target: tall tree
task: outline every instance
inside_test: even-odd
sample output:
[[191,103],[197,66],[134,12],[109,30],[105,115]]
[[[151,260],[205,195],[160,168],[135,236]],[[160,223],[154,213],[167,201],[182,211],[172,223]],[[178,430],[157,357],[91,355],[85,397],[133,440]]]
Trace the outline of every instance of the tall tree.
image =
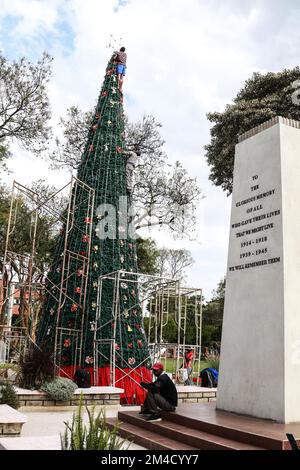
[[220,186],[230,195],[232,189],[234,157],[238,136],[277,115],[291,119],[300,120],[299,92],[300,86],[300,68],[296,67],[276,73],[271,72],[264,74],[256,73],[247,81],[234,99],[232,104],[228,104],[224,112],[212,112],[207,115],[209,121],[214,123],[211,129],[211,143],[205,146],[207,161],[210,167],[210,179],[215,185]]
[[[133,190],[134,220],[136,229],[155,226],[167,228],[174,237],[190,235],[194,231],[196,206],[202,195],[195,178],[190,177],[188,173],[178,161],[171,165],[163,148],[164,142],[160,134],[161,125],[153,116],[145,115],[141,120],[131,124],[125,117],[125,145],[128,150],[138,145],[143,154],[135,171],[135,182]],[[92,117],[92,112],[83,112],[77,107],[73,106],[67,110],[66,116],[60,119],[63,138],[56,138],[56,146],[50,157],[53,167],[58,168],[66,167],[72,170],[78,168],[80,160],[87,136]]]
[[194,261],[189,250],[183,249],[173,249],[161,248],[159,252],[157,263],[158,263],[160,277],[161,276],[169,277],[173,279],[183,279],[185,269],[193,265]]
[[158,261],[159,251],[155,242],[153,239],[138,238],[136,242],[137,242],[137,259],[138,271],[145,274],[154,275],[158,273]]
[[25,59],[24,57],[17,61],[10,63],[0,52],[0,164],[10,155],[8,150],[10,142],[15,141],[23,148],[33,153],[38,154],[46,149],[50,133],[49,121],[50,117],[50,106],[47,91],[47,86],[51,73],[51,69],[50,65],[52,58],[46,53],[43,54],[41,59],[35,64]]

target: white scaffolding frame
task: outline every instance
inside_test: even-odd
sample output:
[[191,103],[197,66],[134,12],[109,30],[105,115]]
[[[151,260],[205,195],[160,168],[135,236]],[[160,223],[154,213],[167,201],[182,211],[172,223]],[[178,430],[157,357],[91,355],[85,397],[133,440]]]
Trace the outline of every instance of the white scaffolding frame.
[[[187,349],[192,349],[194,353],[194,371],[197,375],[197,383],[199,382],[201,351],[202,305],[202,289],[182,286],[179,280],[121,270],[119,270],[99,277],[94,335],[94,383],[98,385],[99,375],[99,356],[103,357],[109,364],[110,374],[110,385],[118,387],[118,382],[126,376],[138,384],[136,380],[131,377],[132,370],[137,373],[139,368],[150,359],[152,362],[167,359],[167,352],[172,348],[175,352],[176,369],[173,378],[180,380],[178,372],[181,368],[180,364]],[[128,311],[140,307],[144,318],[148,318],[148,331],[146,335],[148,341],[149,355],[141,362],[131,365],[126,363],[126,367],[130,370],[121,378],[116,380],[116,369],[123,370],[117,365],[116,356],[125,362],[122,352],[122,345],[118,351],[116,345],[116,333],[118,325],[124,312],[120,312],[120,305],[119,296],[121,283],[137,284],[137,303],[126,309]],[[111,309],[112,315],[108,322],[101,324],[102,289],[104,280],[110,280],[112,284],[113,295]],[[192,305],[196,334],[195,344],[186,344],[186,333],[188,309],[188,300]],[[171,315],[177,324],[177,343],[169,343],[164,341],[164,330]],[[109,322],[113,325],[111,338],[101,339],[101,331]],[[98,346],[102,344],[110,344],[110,357],[106,357]],[[173,312],[170,304],[173,298]],[[155,341],[150,341],[153,336]]]
[[[62,338],[64,334],[75,337],[75,355],[80,363],[81,357],[84,322],[84,315],[82,315],[81,328],[76,330],[61,327],[61,311],[67,299],[79,304],[83,312],[85,308],[91,246],[95,190],[72,175],[71,181],[46,199],[42,200],[38,193],[15,181],[13,183],[11,202],[8,223],[3,263],[2,280],[0,287],[0,316],[1,320],[0,331],[4,331],[8,328],[12,328],[10,316],[6,314],[7,307],[12,297],[17,291],[10,292],[7,280],[10,275],[10,283],[14,277],[14,263],[22,261],[23,275],[26,275],[26,282],[18,282],[19,286],[26,289],[28,309],[28,317],[33,320],[35,297],[34,292],[39,291],[41,295],[47,293],[57,302],[57,313],[55,323],[54,361],[56,370],[60,369],[61,361],[60,355]],[[53,215],[53,226],[58,223],[64,224],[64,247],[62,255],[62,264],[61,275],[59,284],[54,284],[35,264],[37,226],[39,218],[39,213],[44,211]],[[11,251],[11,240],[16,229],[16,223],[19,217],[20,203],[20,196],[27,199],[32,207],[31,213],[30,238],[31,242],[27,248],[27,254]],[[88,237],[87,250],[85,255],[72,252],[67,249],[70,234],[75,225],[74,213],[78,209],[77,196],[80,190],[84,192],[83,202],[87,208],[85,215],[89,221],[84,232],[80,227],[76,228]],[[72,274],[71,267],[71,260],[81,261],[82,273],[80,302],[68,296],[67,291],[68,280]],[[59,194],[63,194],[64,191],[69,191],[68,204],[65,215],[51,203]],[[23,328],[23,336],[27,336],[35,344],[35,333],[28,328]],[[57,296],[52,292],[56,290]]]

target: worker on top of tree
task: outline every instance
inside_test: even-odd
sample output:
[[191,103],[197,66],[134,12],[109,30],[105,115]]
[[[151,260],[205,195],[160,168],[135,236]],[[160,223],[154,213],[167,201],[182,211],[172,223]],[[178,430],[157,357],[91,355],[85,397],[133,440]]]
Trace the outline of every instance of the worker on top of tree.
[[133,181],[134,175],[133,177],[135,167],[139,158],[141,154],[140,150],[138,145],[134,145],[133,150],[123,152],[124,155],[126,159],[126,165],[125,169],[126,175],[126,186],[127,192],[131,193],[133,188]]
[[125,47],[121,47],[119,51],[115,51],[113,57],[117,64],[118,85],[119,90],[122,91],[123,79],[125,75],[126,69],[126,65],[127,55],[125,52]]

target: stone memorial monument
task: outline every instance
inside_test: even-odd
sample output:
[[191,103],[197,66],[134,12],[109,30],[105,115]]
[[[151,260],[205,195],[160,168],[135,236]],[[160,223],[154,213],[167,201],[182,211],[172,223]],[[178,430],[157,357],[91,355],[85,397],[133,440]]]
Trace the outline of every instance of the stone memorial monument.
[[276,117],[241,136],[236,147],[233,187],[229,245],[219,382],[217,400],[217,409],[285,423],[300,422],[300,122],[294,121],[280,117]]

